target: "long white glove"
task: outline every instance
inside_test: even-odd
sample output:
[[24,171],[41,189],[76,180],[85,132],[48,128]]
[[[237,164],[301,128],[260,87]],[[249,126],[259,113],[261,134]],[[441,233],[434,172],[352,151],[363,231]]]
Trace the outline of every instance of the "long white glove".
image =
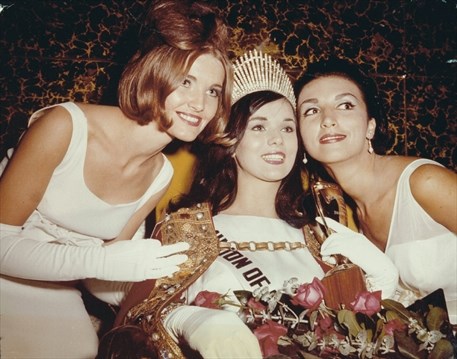
[[[399,274],[397,269],[389,257],[378,248],[367,238],[363,235],[354,231],[330,218],[325,217],[325,221],[330,228],[336,232],[330,235],[324,242],[321,247],[321,255],[324,257],[336,254],[340,254],[346,257],[353,263],[361,267],[366,274],[372,291],[381,290],[383,298],[387,298],[392,297],[398,284]],[[322,224],[322,219],[318,217],[316,220]]]
[[191,348],[198,351],[205,358],[241,358],[245,359],[252,358],[263,358],[258,340],[251,331],[234,312],[223,310],[206,308],[195,306],[183,306],[177,308],[166,317],[164,323],[167,330],[177,338],[184,338]]
[[21,235],[22,227],[0,224],[0,270],[2,274],[26,279],[39,280],[62,281],[89,278],[120,281],[142,281],[146,279],[154,279],[171,275],[179,269],[178,265],[187,260],[187,254],[175,254],[189,249],[189,244],[182,242],[166,246],[162,246],[158,240],[146,239],[120,241],[107,246],[87,246],[83,247],[38,241]]

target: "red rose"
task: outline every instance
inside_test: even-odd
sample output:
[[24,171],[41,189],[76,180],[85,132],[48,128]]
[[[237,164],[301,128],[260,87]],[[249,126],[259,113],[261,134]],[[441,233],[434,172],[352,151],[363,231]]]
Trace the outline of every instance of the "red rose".
[[266,306],[261,303],[255,299],[254,298],[250,298],[247,303],[247,306],[256,312],[261,312],[265,310],[266,310]]
[[204,291],[200,291],[194,300],[194,304],[197,306],[215,309],[220,309],[221,307],[220,300],[222,297],[222,295],[216,292]]
[[377,313],[381,310],[381,291],[377,291],[373,292],[363,291],[365,292],[358,293],[354,301],[350,303],[351,308],[356,312],[362,313],[370,316]]
[[329,316],[329,315],[325,315],[319,319],[318,320],[318,325],[322,330],[326,331],[331,328],[332,328],[334,324],[333,321],[332,317]]
[[287,328],[282,325],[275,322],[271,320],[268,320],[261,326],[255,329],[254,332],[255,335],[259,341],[262,352],[264,358],[273,355],[279,354],[278,345],[278,338],[287,334]]
[[311,283],[303,284],[298,287],[297,292],[292,299],[291,302],[296,305],[300,305],[312,311],[318,308],[323,300],[325,292],[325,288],[319,279],[315,277]]

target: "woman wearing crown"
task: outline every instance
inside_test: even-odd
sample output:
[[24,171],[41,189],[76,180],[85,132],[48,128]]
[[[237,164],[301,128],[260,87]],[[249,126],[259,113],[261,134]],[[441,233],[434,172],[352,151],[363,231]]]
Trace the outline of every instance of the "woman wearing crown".
[[[122,320],[127,326],[117,328],[106,336],[100,348],[100,357],[108,357],[115,349],[116,336],[140,326],[147,334],[142,347],[150,338],[158,357],[184,358],[183,350],[185,346],[206,358],[261,358],[262,354],[258,340],[236,313],[237,307],[229,306],[221,310],[192,305],[199,293],[207,291],[225,294],[225,298],[236,302],[235,290],[254,290],[262,287],[281,288],[285,280],[295,276],[301,284],[324,276],[324,272],[306,247],[302,229],[309,221],[302,209],[302,186],[300,168],[302,146],[295,117],[295,99],[289,78],[280,65],[269,56],[253,51],[238,59],[234,66],[235,79],[230,120],[225,130],[228,140],[226,145],[211,145],[202,149],[190,193],[170,205],[171,214],[165,218],[156,235],[166,242],[185,238],[190,244],[189,259],[174,277],[159,279],[151,292],[151,283],[136,284],[125,306],[135,304]],[[372,276],[375,289],[382,289],[385,296],[391,295],[396,285],[396,270],[388,258],[372,245],[364,253],[375,265],[364,269],[367,274]],[[350,260],[358,265],[359,258],[355,255]],[[131,335],[139,339],[139,333]]]

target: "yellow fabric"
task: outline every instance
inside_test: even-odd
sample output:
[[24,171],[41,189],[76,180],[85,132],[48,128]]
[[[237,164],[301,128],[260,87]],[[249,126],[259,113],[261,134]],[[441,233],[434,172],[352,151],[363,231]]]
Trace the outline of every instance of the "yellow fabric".
[[353,213],[353,212],[349,206],[347,206],[347,210],[348,226],[351,229],[355,231],[359,231],[358,230],[354,220]]
[[169,159],[174,169],[174,175],[169,188],[165,195],[156,207],[156,220],[162,219],[165,210],[169,202],[172,198],[188,191],[189,190],[193,174],[193,169],[195,162],[195,155],[190,152],[187,145],[182,145],[176,152],[168,154],[166,153],[167,158]]

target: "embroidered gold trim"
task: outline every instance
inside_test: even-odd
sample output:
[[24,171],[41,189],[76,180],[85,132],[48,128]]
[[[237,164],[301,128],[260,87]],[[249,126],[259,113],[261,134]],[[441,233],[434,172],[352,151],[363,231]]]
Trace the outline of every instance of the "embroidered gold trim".
[[180,265],[180,270],[172,276],[158,279],[148,298],[131,309],[126,316],[123,324],[131,324],[139,326],[149,334],[154,344],[159,358],[185,359],[179,346],[168,333],[163,324],[162,320],[165,315],[178,306],[182,304],[181,295],[194,281],[202,275],[219,254],[219,241],[212,220],[212,215],[208,204],[200,204],[191,208],[183,208],[167,216],[160,226],[160,231],[156,234],[161,236],[163,245],[183,241],[190,243],[190,248],[187,252],[189,259],[184,263]]

